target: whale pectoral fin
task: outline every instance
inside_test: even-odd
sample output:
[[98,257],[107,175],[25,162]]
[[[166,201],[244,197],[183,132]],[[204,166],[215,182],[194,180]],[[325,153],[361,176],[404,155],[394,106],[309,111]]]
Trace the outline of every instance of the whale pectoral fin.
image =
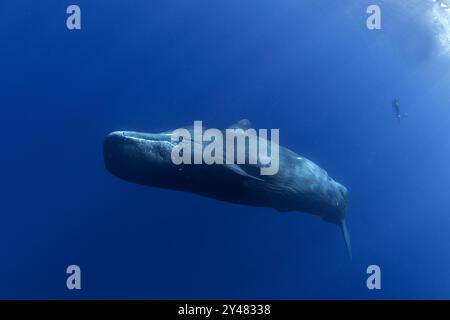
[[350,259],[352,259],[352,251],[351,247],[350,238],[346,224],[345,219],[344,219],[340,221],[340,227],[343,234],[346,246]]
[[256,177],[245,172],[242,168],[237,165],[233,164],[226,164],[225,166],[229,169],[235,173],[240,175],[246,177],[260,181],[264,181],[263,179]]

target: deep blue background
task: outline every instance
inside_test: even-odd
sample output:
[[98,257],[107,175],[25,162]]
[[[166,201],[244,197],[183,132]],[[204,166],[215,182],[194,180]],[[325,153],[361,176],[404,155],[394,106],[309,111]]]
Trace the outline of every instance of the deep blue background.
[[[369,31],[365,25],[367,5],[377,1],[282,0],[278,1],[237,0],[215,1],[206,0],[60,1],[27,1],[0,1],[0,298],[450,298],[450,168],[449,164],[450,148],[450,60],[441,47],[426,11],[432,3],[417,7],[396,1],[377,2],[382,5],[382,31]],[[161,131],[203,120],[206,126],[222,128],[244,117],[251,119],[256,128],[279,128],[281,143],[320,165],[350,190],[348,221],[354,252],[353,262],[348,259],[339,228],[303,213],[278,214],[275,210],[232,205],[193,195],[138,186],[116,179],[104,169],[101,149],[104,136],[113,130]],[[68,31],[65,25],[67,5],[77,3],[82,9],[82,31]],[[82,267],[82,291],[67,291],[65,268],[72,263]],[[374,263],[382,268],[382,291],[374,292],[366,289],[366,267]],[[395,118],[390,102],[396,97],[410,117],[399,123]]]

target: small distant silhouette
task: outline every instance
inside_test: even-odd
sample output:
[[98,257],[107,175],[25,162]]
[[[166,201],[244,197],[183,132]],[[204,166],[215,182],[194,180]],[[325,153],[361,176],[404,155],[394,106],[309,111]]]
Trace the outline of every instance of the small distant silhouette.
[[392,105],[394,109],[395,113],[396,116],[399,121],[403,118],[407,117],[409,115],[406,113],[403,114],[400,109],[400,104],[398,99],[397,98],[393,100]]

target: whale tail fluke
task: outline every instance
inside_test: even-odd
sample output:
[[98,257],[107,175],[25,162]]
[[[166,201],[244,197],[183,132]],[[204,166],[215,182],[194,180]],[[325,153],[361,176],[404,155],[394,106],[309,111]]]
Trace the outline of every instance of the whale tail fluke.
[[340,221],[340,226],[342,233],[343,234],[346,246],[350,259],[352,259],[352,251],[351,247],[350,238],[346,224],[345,219],[344,219]]

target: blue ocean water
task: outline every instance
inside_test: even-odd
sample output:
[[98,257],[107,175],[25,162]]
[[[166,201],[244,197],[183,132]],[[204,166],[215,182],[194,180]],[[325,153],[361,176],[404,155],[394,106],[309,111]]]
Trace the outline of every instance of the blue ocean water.
[[[0,2],[0,151],[0,298],[142,298],[311,299],[450,298],[450,216],[449,212],[450,168],[450,96],[449,13],[431,1],[228,0],[224,1],[141,0],[127,1],[22,1]],[[116,130],[159,132],[203,120],[205,126],[223,128],[246,117],[258,128],[280,128],[280,143],[315,162],[349,189],[348,225],[353,245],[353,260],[348,259],[340,229],[313,216],[300,213],[280,214],[274,210],[233,205],[190,194],[139,186],[116,179],[103,168],[102,145],[106,133]],[[66,266],[77,263],[82,269],[82,291],[66,289]],[[66,7],[72,3],[81,6],[82,30],[69,31],[66,27]],[[373,291],[366,289],[366,266],[379,264],[382,274],[382,289]],[[382,9],[382,30],[366,29],[366,7],[377,3]],[[395,97],[409,117],[397,122],[391,104]]]

